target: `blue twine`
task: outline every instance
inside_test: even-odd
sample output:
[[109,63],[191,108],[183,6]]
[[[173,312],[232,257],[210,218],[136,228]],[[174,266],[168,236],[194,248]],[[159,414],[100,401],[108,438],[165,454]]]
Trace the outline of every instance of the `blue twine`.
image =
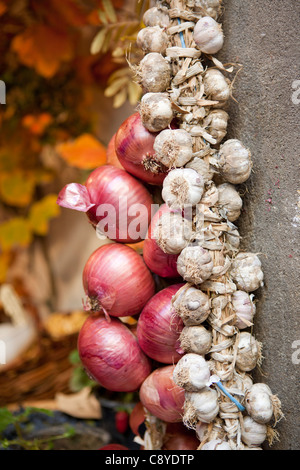
[[221,382],[221,381],[217,382],[216,383],[216,384],[224,393],[238,408],[241,411],[245,411],[245,410],[244,406],[239,403],[224,387]]
[[[180,33],[179,31],[180,41],[181,39],[181,44],[183,48],[187,48],[186,47],[185,43],[184,38],[182,30]],[[178,24],[181,24],[181,22],[180,18],[176,19],[178,20]]]

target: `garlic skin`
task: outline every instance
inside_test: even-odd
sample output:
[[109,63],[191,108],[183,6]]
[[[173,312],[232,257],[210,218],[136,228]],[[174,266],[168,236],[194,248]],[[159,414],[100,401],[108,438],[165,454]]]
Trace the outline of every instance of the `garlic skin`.
[[260,383],[256,383],[247,392],[245,396],[245,406],[248,413],[254,421],[261,424],[265,424],[269,422],[273,416],[273,412],[272,393],[270,389],[266,384]]
[[195,170],[184,168],[180,168],[169,171],[163,182],[162,197],[166,204],[173,210],[182,209],[196,205],[201,199],[204,188],[203,178]]
[[263,272],[261,268],[261,263],[257,255],[250,253],[238,253],[236,257],[233,259],[230,271],[230,275],[233,280],[237,285],[238,289],[243,290],[247,292],[252,292],[263,286],[263,281],[264,277]]
[[231,301],[232,306],[236,314],[236,318],[235,325],[237,328],[242,329],[249,327],[253,324],[253,318],[256,312],[256,308],[253,302],[253,294],[249,295],[246,291],[238,290],[232,294]]
[[165,129],[160,132],[155,139],[153,147],[155,151],[157,160],[169,168],[183,167],[192,157],[193,151],[192,147],[193,143],[191,135],[183,129]]
[[203,356],[209,352],[212,345],[212,336],[211,332],[204,327],[205,326],[185,326],[182,331],[179,338],[180,342],[180,346],[185,352],[198,354]]
[[164,92],[168,87],[170,83],[171,77],[171,68],[169,63],[160,53],[152,52],[144,56],[144,58],[141,61],[137,70],[137,74],[139,78],[140,83],[143,88],[144,93],[151,92]]
[[250,176],[252,168],[251,154],[249,150],[237,139],[230,139],[223,143],[220,147],[217,163],[221,176],[228,182],[235,184],[239,184],[245,182]]
[[199,9],[201,13],[202,13],[215,19],[217,19],[217,18],[221,12],[221,0],[195,0],[195,8],[196,12]]
[[256,366],[260,356],[260,344],[256,340],[250,333],[246,332],[242,332],[240,335],[239,340],[237,347],[236,365],[239,370],[247,372],[253,370]]
[[240,235],[237,229],[225,233],[225,246],[228,253],[231,256],[235,255],[239,250],[240,244]]
[[198,392],[186,392],[185,395],[184,412],[183,421],[186,426],[194,429],[199,421],[206,423],[211,423],[218,414],[219,410],[218,397],[216,390],[207,387],[202,389]]
[[205,387],[208,383],[210,378],[210,369],[208,363],[203,356],[193,353],[186,354],[179,360],[174,369],[173,375],[173,379],[174,383],[187,391],[192,392],[196,392],[200,390]]
[[196,285],[200,284],[210,277],[212,273],[214,265],[209,251],[205,249],[200,246],[186,246],[182,251],[179,256],[177,260],[177,268],[178,272],[186,281]]
[[187,284],[180,289],[175,295],[172,300],[172,305],[176,312],[181,318],[184,324],[188,326],[198,325],[204,322],[207,318],[211,311],[210,301],[209,297],[205,293],[193,286],[190,286]]
[[221,25],[217,23],[214,19],[208,16],[203,16],[195,25],[193,34],[194,40],[198,48],[203,52],[207,54],[214,54],[218,52],[222,48],[224,40],[223,32]]
[[159,246],[165,253],[174,254],[179,254],[188,244],[192,240],[193,236],[192,226],[191,221],[182,217],[181,214],[169,212],[162,214],[153,232],[153,236]]
[[203,78],[204,91],[208,99],[215,101],[219,101],[218,105],[214,106],[223,106],[226,101],[230,98],[230,82],[225,77],[218,69],[211,68],[207,70]]
[[158,53],[165,54],[168,43],[168,36],[160,26],[156,25],[157,26],[150,26],[141,29],[138,33],[136,41],[137,47],[145,53],[157,52]]
[[214,172],[207,161],[199,157],[193,157],[187,164],[186,162],[185,168],[193,169],[194,170],[198,172],[202,177],[205,184],[213,180]]
[[266,440],[267,434],[267,425],[258,423],[249,416],[245,416],[243,419],[241,429],[241,437],[243,442],[250,448],[254,447],[255,448],[259,446]]
[[222,109],[213,109],[206,117],[203,122],[203,127],[207,129],[208,133],[215,139],[217,144],[221,142],[226,135],[229,116],[227,112]]
[[169,15],[162,10],[157,7],[152,7],[145,11],[144,15],[143,16],[143,23],[148,27],[159,26],[162,28],[166,28],[168,27],[170,22]]
[[205,443],[200,450],[210,450],[208,451],[215,450],[219,450],[223,451],[226,450],[232,450],[228,442],[224,441],[223,441],[220,439],[215,439]]
[[243,203],[242,199],[237,191],[233,185],[229,183],[224,183],[217,186],[219,196],[217,205],[219,209],[221,214],[231,222],[233,222],[239,218],[241,211]]
[[139,111],[143,125],[151,132],[158,132],[166,128],[171,122],[173,118],[173,112],[171,103],[166,93],[146,93],[141,100],[140,107]]

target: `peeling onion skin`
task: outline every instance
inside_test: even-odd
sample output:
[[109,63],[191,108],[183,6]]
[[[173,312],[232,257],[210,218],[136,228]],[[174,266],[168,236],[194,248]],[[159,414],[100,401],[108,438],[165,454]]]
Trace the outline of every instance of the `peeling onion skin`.
[[155,294],[155,286],[153,278],[142,258],[136,251],[125,245],[124,244],[111,244],[103,245],[92,253],[85,266],[83,272],[83,286],[88,299],[86,309],[93,311],[100,311],[104,310],[108,315],[119,317],[136,315],[140,313],[146,303]]
[[84,367],[93,379],[107,389],[111,391],[124,392],[136,391],[151,371],[151,362],[142,351],[139,346],[136,338],[127,327],[119,320],[113,317],[108,322],[104,316],[89,316],[79,332],[78,341],[78,349],[80,358]]
[[[124,121],[116,133],[115,144],[116,153],[121,164],[129,173],[147,183],[157,185],[161,185],[167,173],[167,169],[157,162],[155,158],[155,152],[153,148],[154,141],[157,134],[149,132],[142,124],[140,113],[136,112]],[[148,167],[152,169],[147,169]]]
[[158,418],[169,423],[181,422],[182,418],[185,393],[184,390],[176,385],[173,380],[173,371],[175,366],[169,365],[164,367],[154,370],[144,381],[140,389],[140,399],[144,407],[151,413]]
[[172,364],[177,362],[182,357],[182,353],[177,352],[180,346],[179,337],[183,327],[183,323],[179,316],[175,315],[175,311],[172,307],[172,296],[181,288],[183,284],[176,284],[167,287],[155,294],[146,304],[139,317],[137,327],[137,335],[140,347],[149,357],[161,363]]
[[128,230],[123,233],[120,229],[119,222],[119,218],[122,213],[122,201],[127,199],[127,229],[134,220],[135,216],[128,215],[129,207],[135,204],[141,204],[147,209],[147,213],[145,223],[146,231],[151,219],[151,206],[153,202],[152,198],[150,194],[143,184],[125,171],[112,165],[104,165],[94,170],[89,176],[85,185],[88,191],[91,201],[95,204],[92,208],[88,210],[87,215],[92,224],[96,226],[102,219],[106,218],[106,212],[103,216],[97,215],[97,208],[103,204],[111,204],[115,209],[115,213],[111,222],[112,226],[116,223],[116,237],[112,237],[113,240],[124,243],[135,243],[141,241],[146,234],[140,233],[140,238],[131,238]]

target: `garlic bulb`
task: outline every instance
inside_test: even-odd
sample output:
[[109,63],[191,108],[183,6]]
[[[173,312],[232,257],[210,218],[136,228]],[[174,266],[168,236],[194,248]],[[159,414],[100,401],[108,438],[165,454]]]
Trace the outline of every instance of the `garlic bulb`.
[[169,17],[169,15],[162,10],[157,7],[152,7],[145,11],[145,12],[143,16],[143,22],[147,27],[152,26],[150,27],[158,25],[162,28],[166,28],[168,27],[170,22]]
[[157,160],[169,168],[180,167],[184,166],[192,157],[193,151],[192,147],[193,143],[191,135],[183,129],[165,129],[159,133],[155,139],[153,147],[155,151]]
[[208,16],[203,16],[195,25],[193,34],[194,40],[198,48],[203,52],[209,54],[214,54],[222,48],[224,39],[221,25],[217,23],[214,19]]
[[166,128],[171,122],[173,118],[173,112],[171,103],[166,93],[147,93],[141,98],[140,109],[140,114],[143,125],[151,132],[158,132]]
[[220,147],[218,159],[216,164],[219,169],[220,173],[225,180],[233,184],[239,184],[245,182],[249,177],[251,173],[252,168],[251,153],[239,140],[235,139],[229,139],[223,143]]
[[198,325],[205,321],[211,311],[210,306],[210,300],[208,296],[203,292],[195,287],[186,284],[176,293],[172,300],[172,305],[176,312],[181,318],[186,326]]
[[213,269],[213,262],[209,251],[205,249],[200,246],[188,246],[183,249],[179,256],[177,260],[177,269],[179,274],[188,282],[195,284],[200,284],[210,277],[212,273]]
[[196,425],[199,421],[206,423],[211,423],[218,414],[219,410],[218,397],[216,390],[207,387],[202,389],[198,392],[186,392],[185,395],[184,412],[183,421],[186,425],[188,427],[195,429]]
[[224,441],[223,441],[220,439],[215,439],[205,443],[202,447],[201,450],[222,450],[220,451],[228,450],[232,450],[228,442]]
[[201,13],[202,13],[215,19],[217,19],[217,18],[221,12],[221,4],[222,0],[195,0],[195,10],[199,9]]
[[201,355],[193,353],[188,353],[183,356],[178,362],[175,367],[173,373],[173,380],[175,384],[189,392],[195,392],[200,390],[205,387],[208,383],[210,378],[210,369],[207,361]]
[[185,326],[182,331],[179,338],[180,342],[180,346],[185,352],[189,353],[193,353],[197,354],[204,355],[208,353],[211,347],[212,343],[212,336],[211,332],[204,327],[205,326]]
[[245,396],[245,406],[248,413],[257,423],[265,424],[269,422],[273,416],[273,412],[272,393],[270,389],[266,384],[260,383],[256,383],[247,392]]
[[217,144],[221,142],[225,136],[227,132],[227,127],[229,116],[227,112],[222,109],[213,109],[206,117],[203,122],[203,127],[207,129],[208,133],[215,139]]
[[214,173],[214,172],[207,161],[199,157],[193,157],[185,166],[185,168],[189,168],[194,170],[196,171],[202,176],[204,183],[207,183],[213,179]]
[[260,357],[261,349],[260,344],[256,340],[250,333],[246,332],[242,332],[240,335],[238,344],[237,349],[236,366],[242,371],[250,371],[255,368],[258,361]]
[[151,26],[141,29],[138,33],[136,41],[138,47],[145,53],[157,52],[158,53],[165,54],[166,49],[168,44],[168,36],[161,27],[157,25],[158,26]]
[[164,92],[168,87],[170,83],[171,77],[171,68],[169,63],[160,53],[152,52],[144,56],[144,58],[141,61],[138,68],[137,73],[145,93],[150,92]]
[[162,214],[153,232],[153,236],[161,249],[166,253],[173,254],[177,254],[181,252],[188,244],[192,240],[193,236],[192,226],[191,221],[182,217],[181,214],[173,212],[168,212]]
[[236,319],[235,324],[239,329],[243,329],[248,327],[253,324],[253,318],[256,312],[256,308],[253,302],[253,294],[249,295],[246,291],[238,290],[232,294],[231,301],[232,306],[236,314]]
[[230,272],[232,278],[237,285],[238,288],[247,292],[251,292],[254,291],[263,285],[263,280],[264,276],[261,267],[261,263],[257,255],[250,253],[238,253],[236,257],[233,259]]
[[225,102],[229,99],[230,95],[230,82],[218,69],[210,68],[206,72],[203,78],[204,90],[207,97],[208,98],[215,101],[219,101],[218,106],[223,106]]
[[217,186],[219,196],[217,205],[219,209],[222,216],[232,222],[238,219],[240,215],[243,203],[241,198],[239,194],[233,185],[229,183],[224,183]]
[[249,447],[257,447],[265,441],[267,436],[267,425],[258,423],[249,416],[245,416],[243,419],[241,428],[241,437],[243,442]]
[[204,185],[202,176],[194,170],[186,168],[173,169],[168,173],[163,182],[162,197],[168,206],[174,210],[181,209],[196,205],[201,199],[203,193]]

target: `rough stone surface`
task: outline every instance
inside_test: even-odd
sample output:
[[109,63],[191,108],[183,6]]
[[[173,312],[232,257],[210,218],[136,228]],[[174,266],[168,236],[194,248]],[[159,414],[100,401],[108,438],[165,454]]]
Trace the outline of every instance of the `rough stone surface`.
[[225,63],[239,63],[244,65],[234,81],[233,96],[236,101],[232,100],[228,110],[230,117],[228,138],[238,138],[251,150],[254,167],[250,179],[239,188],[244,195],[244,208],[238,224],[242,238],[242,251],[251,251],[259,254],[265,275],[265,286],[254,293],[257,303],[257,313],[255,317],[254,333],[257,339],[263,343],[263,357],[262,370],[253,374],[255,382],[266,382],[280,399],[285,417],[276,427],[280,434],[280,441],[272,446],[271,450],[299,450],[299,377],[300,339],[299,316],[299,243],[300,217],[299,146],[299,117],[300,105],[292,102],[293,82],[299,78],[299,26],[300,2],[272,0],[244,2],[237,0],[224,0],[224,12],[222,19],[225,41],[222,51],[217,57]]

